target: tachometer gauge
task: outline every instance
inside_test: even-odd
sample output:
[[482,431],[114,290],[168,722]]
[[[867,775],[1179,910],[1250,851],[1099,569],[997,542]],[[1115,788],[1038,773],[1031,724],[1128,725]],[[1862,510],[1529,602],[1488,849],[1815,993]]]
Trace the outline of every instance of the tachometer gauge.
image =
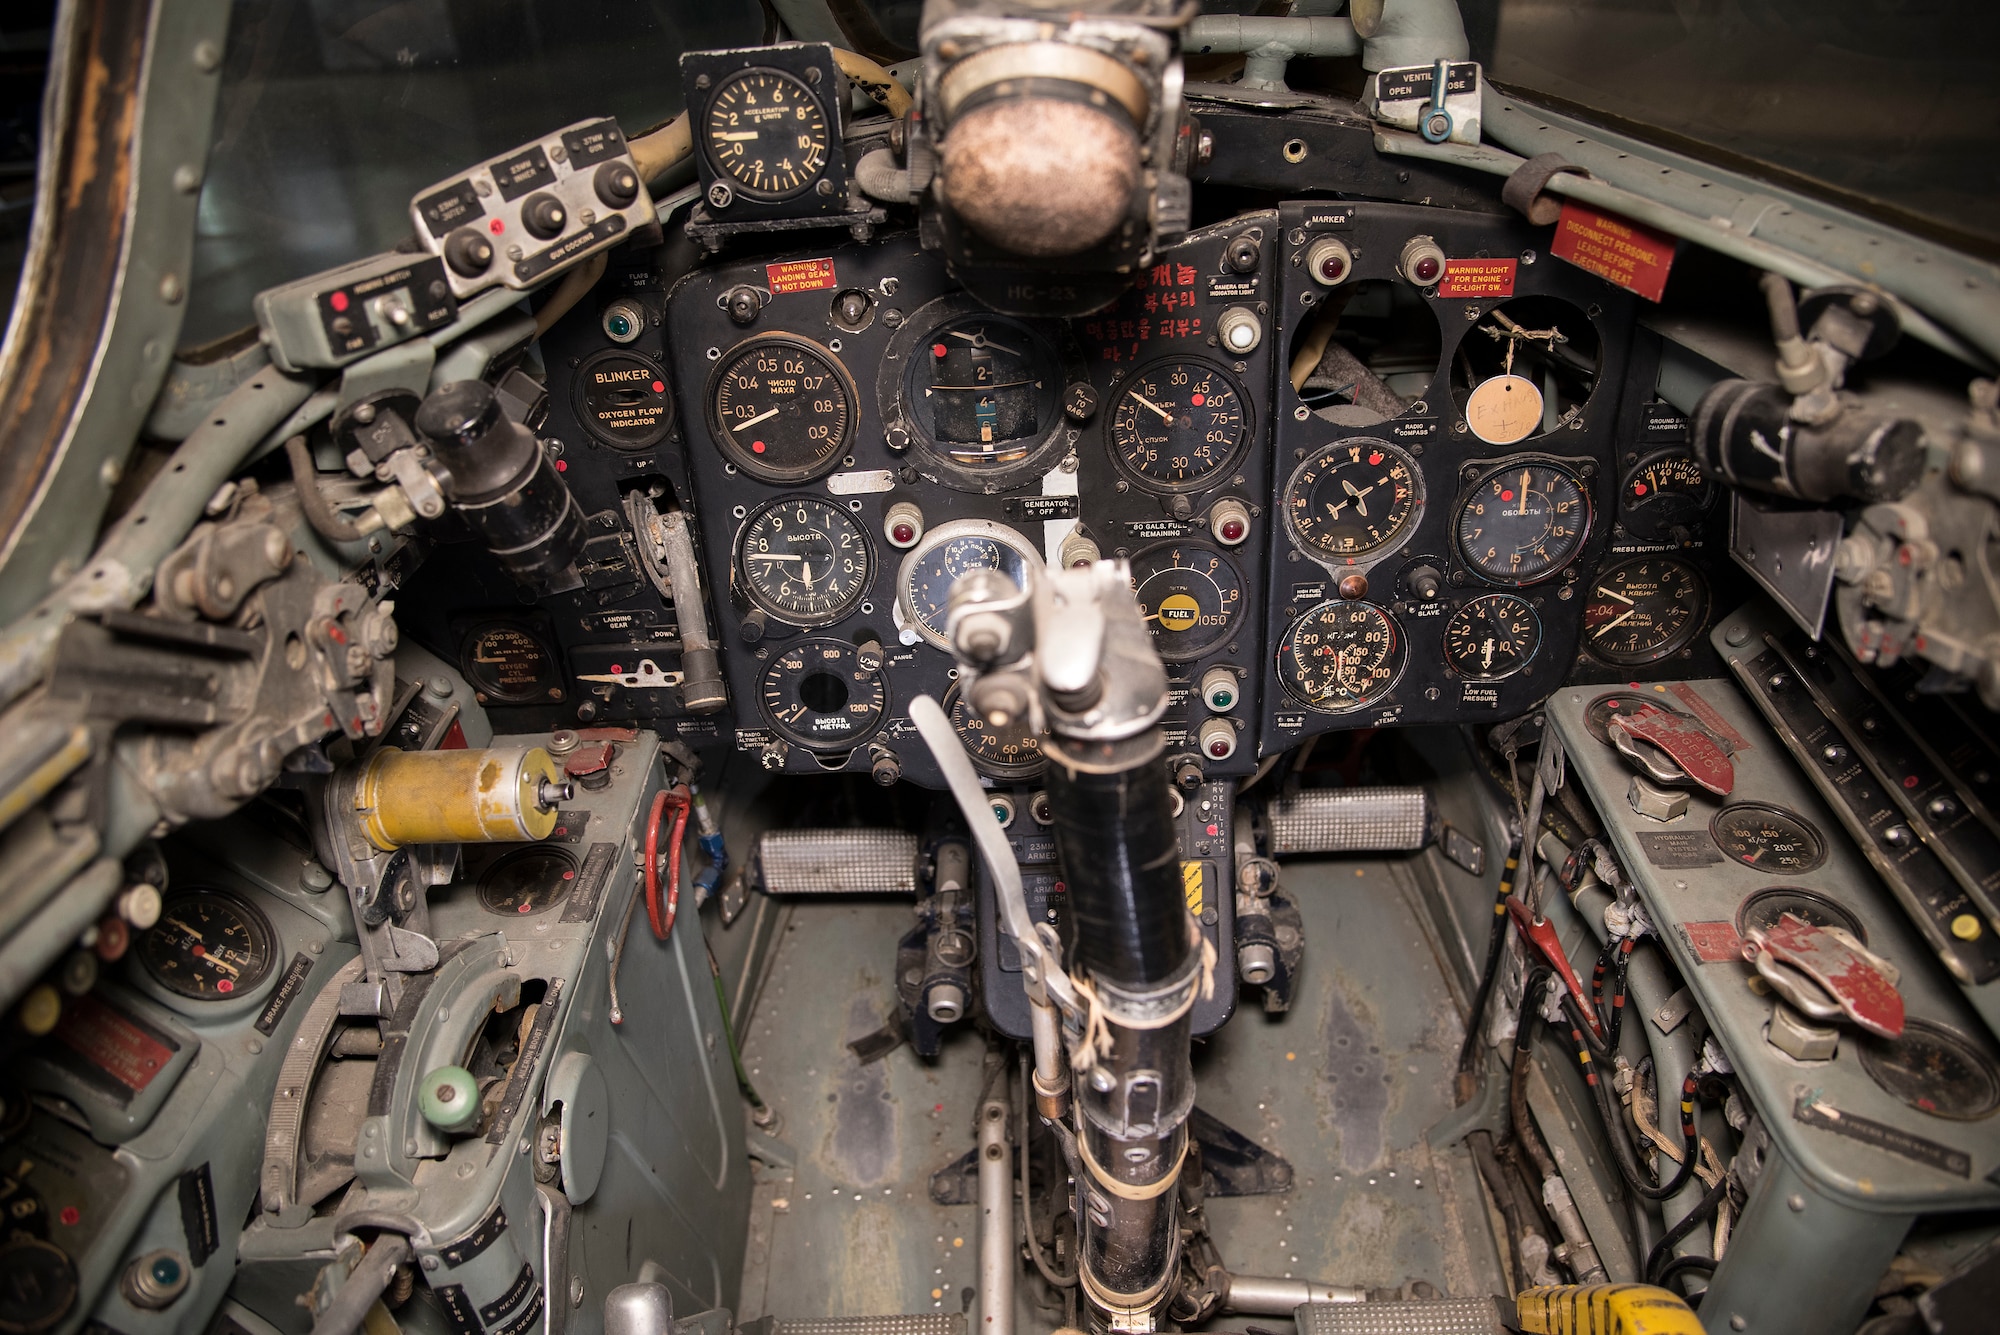
[[912,356],[908,394],[918,430],[944,456],[960,466],[987,468],[1017,462],[1039,447],[1060,414],[1061,368],[1056,354],[1040,334],[1022,322],[991,314],[956,317],[934,328]]
[[824,625],[839,620],[863,598],[872,579],[872,557],[867,539],[857,522],[843,508],[816,497],[788,497],[762,505],[745,522],[738,537],[737,574],[749,601],[781,621],[800,626]]
[[1229,637],[1234,628],[1236,615],[1243,605],[1243,585],[1232,564],[1219,552],[1202,544],[1166,543],[1142,551],[1131,558],[1131,577],[1143,615],[1162,659],[1180,661],[1198,656]]
[[266,977],[272,966],[276,937],[270,922],[259,909],[233,896],[209,889],[188,889],[168,895],[155,926],[139,936],[138,955],[147,973],[161,986],[179,995],[196,1000],[220,1000],[251,991]]
[[566,899],[576,880],[576,862],[565,849],[548,845],[535,845],[509,852],[487,869],[479,880],[478,891],[480,903],[488,912],[511,917],[529,916],[555,907]]
[[748,340],[725,353],[709,387],[710,427],[727,457],[750,475],[775,483],[810,480],[831,468],[845,451],[853,431],[855,392],[846,372],[830,351],[810,341],[787,335],[766,335]]
[[1558,464],[1523,462],[1505,466],[1483,477],[1463,503],[1455,526],[1461,559],[1478,575],[1496,584],[1527,585],[1552,576],[1569,563],[1581,549],[1589,527],[1590,509],[1583,485],[1575,474]]
[[818,179],[827,164],[830,136],[827,116],[819,100],[801,79],[788,72],[770,68],[749,68],[726,79],[710,98],[702,130],[710,163],[751,199],[780,200],[802,193]]
[[1004,728],[995,728],[967,704],[961,690],[955,685],[947,694],[944,704],[947,715],[977,770],[991,778],[1003,780],[1029,780],[1041,773],[1044,764],[1039,735],[1030,731],[1026,719],[1018,719]]
[[1351,562],[1391,550],[1413,530],[1425,499],[1421,471],[1405,452],[1383,441],[1354,437],[1325,447],[1300,464],[1287,484],[1282,503],[1295,540],[1308,552],[1329,560]]
[[1724,854],[1741,865],[1772,874],[1797,875],[1816,869],[1825,861],[1825,841],[1806,818],[1772,804],[1745,802],[1724,807],[1710,820],[1710,835]]
[[1026,588],[1030,571],[1042,565],[1041,557],[1027,538],[1010,528],[986,520],[958,520],[929,531],[903,560],[899,578],[899,605],[906,643],[913,643],[918,635],[941,648],[949,648],[944,628],[950,589],[958,577],[981,566],[998,570],[1020,588]]
[[1331,713],[1349,712],[1375,703],[1393,687],[1406,660],[1406,643],[1397,622],[1382,608],[1368,602],[1329,600],[1312,608],[1286,632],[1277,654],[1280,679],[1287,691],[1308,707]]
[[1541,629],[1538,617],[1526,600],[1513,594],[1497,593],[1476,597],[1457,609],[1447,624],[1444,636],[1444,655],[1449,665],[1463,677],[1488,681],[1507,678],[1528,664],[1540,646]]
[[867,738],[880,725],[887,706],[887,690],[882,670],[861,667],[857,646],[834,638],[815,638],[799,642],[771,660],[764,673],[760,692],[766,720],[775,731],[795,744],[814,751],[846,751]]
[[1197,487],[1231,463],[1248,432],[1244,400],[1229,377],[1221,370],[1197,361],[1170,361],[1142,368],[1127,382],[1110,419],[1108,431],[1113,454],[1144,483],[1170,490]]
[[1694,567],[1676,559],[1654,556],[1628,560],[1602,573],[1592,586],[1583,614],[1583,645],[1592,656],[1612,665],[1633,666],[1655,662],[1683,649],[1699,634],[1707,613],[1708,595],[1704,579]]

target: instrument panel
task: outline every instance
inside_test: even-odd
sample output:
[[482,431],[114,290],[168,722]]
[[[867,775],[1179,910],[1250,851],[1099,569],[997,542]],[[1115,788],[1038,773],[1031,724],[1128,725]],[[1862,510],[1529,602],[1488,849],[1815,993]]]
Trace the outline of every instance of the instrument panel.
[[[702,265],[667,290],[653,255],[634,254],[543,340],[551,378],[539,429],[591,521],[585,590],[530,604],[448,545],[431,554],[405,599],[506,727],[648,721],[697,745],[730,744],[777,771],[941,782],[906,715],[917,693],[948,701],[982,772],[998,783],[1031,778],[1041,761],[1031,739],[973,722],[958,704],[942,619],[952,581],[979,565],[1021,582],[1034,567],[1122,557],[1171,680],[1170,748],[1224,778],[1317,733],[1406,723],[1505,720],[1533,707],[1559,684],[1684,676],[1708,666],[1707,628],[1738,592],[1714,487],[1689,452],[1686,421],[1654,394],[1661,344],[1625,292],[1546,254],[1548,232],[1507,215],[1359,202],[1294,204],[1204,227],[1162,252],[1118,302],[1092,315],[1056,320],[997,314],[978,302],[910,234]],[[699,717],[681,707],[673,598],[640,538],[648,508],[686,510],[700,551],[706,616],[728,680],[729,710]]]

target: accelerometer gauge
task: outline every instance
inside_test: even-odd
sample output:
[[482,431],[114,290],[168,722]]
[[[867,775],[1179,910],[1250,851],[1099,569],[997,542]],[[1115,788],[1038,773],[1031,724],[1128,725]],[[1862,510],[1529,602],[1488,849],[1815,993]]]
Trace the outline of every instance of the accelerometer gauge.
[[831,134],[825,108],[804,81],[790,72],[755,66],[728,77],[710,96],[702,125],[707,158],[718,174],[729,178],[740,192],[756,200],[784,200],[805,191],[821,176],[827,163]]
[[1131,558],[1131,577],[1141,610],[1162,659],[1181,662],[1207,652],[1234,632],[1236,615],[1243,606],[1243,583],[1232,565],[1220,552],[1201,544],[1165,543],[1143,550]]
[[479,880],[478,894],[481,905],[489,912],[510,917],[529,916],[555,907],[566,899],[575,882],[576,864],[566,850],[554,846],[531,846],[507,854],[490,866]]
[[1025,719],[1019,719],[1005,728],[995,728],[968,705],[959,687],[955,685],[947,694],[944,705],[948,718],[977,770],[988,777],[1003,780],[1029,780],[1040,774],[1044,765],[1039,735],[1031,730]]
[[1589,530],[1589,504],[1581,480],[1564,466],[1540,462],[1522,462],[1501,468],[1483,477],[1462,504],[1455,527],[1461,558],[1472,571],[1495,584],[1529,585],[1554,575],[1577,555]]
[[1708,594],[1704,579],[1694,567],[1677,559],[1653,556],[1627,560],[1602,573],[1593,585],[1583,613],[1583,643],[1590,654],[1612,665],[1633,666],[1656,662],[1685,648],[1700,633],[1707,614]]
[[1514,594],[1498,593],[1476,597],[1457,609],[1445,628],[1443,653],[1448,664],[1463,677],[1479,680],[1497,680],[1510,676],[1528,664],[1540,646],[1541,630],[1538,616],[1526,600]]
[[540,636],[515,622],[491,621],[475,624],[461,640],[460,668],[474,689],[479,704],[532,704],[559,698],[562,680],[552,651]]
[[1331,600],[1312,608],[1287,631],[1278,651],[1279,674],[1285,689],[1303,704],[1330,713],[1347,712],[1370,705],[1391,690],[1404,665],[1407,649],[1398,625],[1385,609],[1367,602]]
[[983,567],[998,570],[1019,588],[1027,588],[1031,570],[1039,569],[1043,560],[1025,536],[1003,525],[983,520],[958,520],[929,531],[903,560],[899,578],[899,609],[903,626],[942,648],[950,647],[944,629],[951,585],[967,571]]
[[1724,855],[1745,866],[1774,875],[1794,875],[1812,871],[1825,862],[1825,839],[1804,817],[1772,804],[1749,802],[1725,806],[1710,821],[1710,834]]
[[763,480],[783,483],[811,479],[830,469],[845,452],[853,432],[855,392],[847,373],[830,351],[811,341],[779,333],[749,339],[724,354],[709,387],[710,425],[726,456],[744,471]]
[[1295,540],[1304,550],[1326,559],[1351,562],[1393,550],[1414,528],[1425,498],[1421,472],[1408,454],[1386,442],[1354,437],[1325,447],[1299,465],[1287,483],[1282,503]]
[[1623,523],[1637,536],[1649,538],[1664,536],[1676,527],[1686,528],[1697,521],[1713,499],[1713,485],[1698,461],[1682,449],[1657,452],[1642,459],[1628,472],[1622,486]]
[[1113,454],[1144,483],[1173,490],[1197,487],[1231,463],[1249,431],[1243,399],[1228,374],[1199,361],[1169,361],[1142,368],[1125,385],[1110,420],[1108,431]]
[[1040,446],[1060,416],[1061,360],[1042,335],[1023,322],[985,313],[955,317],[935,327],[912,355],[906,392],[918,430],[936,450],[958,465],[979,469],[1020,462]]
[[1987,1052],[1967,1038],[1935,1022],[1911,1018],[1898,1039],[1890,1040],[1868,1034],[1860,1044],[1861,1064],[1880,1087],[1913,1108],[1943,1118],[1968,1121],[1983,1119],[2000,1109],[2000,1068]]
[[771,616],[796,626],[828,625],[846,615],[864,596],[873,578],[871,549],[861,528],[845,509],[816,497],[789,497],[765,504],[752,513],[738,534],[737,576],[748,599]]
[[211,889],[191,889],[171,894],[164,903],[157,924],[139,937],[138,954],[145,971],[161,986],[181,996],[199,1000],[219,1000],[254,989],[271,970],[276,934],[265,914],[247,902]]
[[766,718],[774,730],[791,742],[814,751],[847,751],[874,732],[884,716],[888,697],[882,670],[861,667],[857,646],[834,638],[813,638],[794,645],[770,661],[761,681],[761,698]]
[[1825,895],[1800,887],[1776,886],[1759,891],[1747,898],[1739,908],[1735,920],[1738,936],[1747,937],[1751,930],[1768,931],[1775,928],[1784,916],[1789,915],[1816,927],[1842,929],[1865,944],[1866,933],[1858,919],[1844,907]]

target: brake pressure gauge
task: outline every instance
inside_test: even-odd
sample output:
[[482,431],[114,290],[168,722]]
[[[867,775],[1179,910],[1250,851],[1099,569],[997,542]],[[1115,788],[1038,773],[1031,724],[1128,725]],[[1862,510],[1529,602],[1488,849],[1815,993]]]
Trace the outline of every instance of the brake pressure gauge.
[[157,924],[140,936],[137,954],[144,969],[159,985],[181,996],[204,1001],[220,1000],[251,991],[270,973],[275,950],[275,932],[263,912],[237,897],[209,889],[188,889],[167,897]]

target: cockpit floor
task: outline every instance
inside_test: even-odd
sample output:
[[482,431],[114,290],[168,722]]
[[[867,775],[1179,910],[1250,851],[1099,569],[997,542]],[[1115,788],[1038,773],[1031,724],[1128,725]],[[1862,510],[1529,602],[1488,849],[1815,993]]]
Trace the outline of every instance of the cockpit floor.
[[[1412,867],[1404,862],[1343,859],[1287,864],[1283,886],[1301,905],[1308,947],[1299,993],[1289,1014],[1265,1016],[1256,993],[1245,992],[1234,1019],[1194,1053],[1199,1106],[1292,1163],[1295,1187],[1286,1194],[1209,1199],[1207,1217],[1224,1261],[1235,1273],[1294,1276],[1343,1285],[1394,1288],[1419,1279],[1455,1296],[1503,1291],[1504,1283],[1472,1163],[1461,1147],[1434,1153],[1424,1133],[1452,1110],[1451,1083],[1461,1024],[1420,921]],[[792,912],[743,1041],[745,1065],[762,1095],[784,1118],[778,1135],[797,1155],[789,1176],[760,1164],[739,1319],[969,1310],[977,1281],[978,1207],[935,1205],[929,1177],[971,1147],[973,1118],[982,1094],[983,1042],[960,1026],[935,1064],[919,1060],[907,1045],[865,1065],[845,1045],[878,1030],[893,1005],[893,943],[912,923],[907,903],[802,901]],[[1034,1332],[1056,1324],[1030,1306],[1024,1272],[1017,1328]],[[1282,1317],[1226,1317],[1214,1329],[1283,1326]]]

